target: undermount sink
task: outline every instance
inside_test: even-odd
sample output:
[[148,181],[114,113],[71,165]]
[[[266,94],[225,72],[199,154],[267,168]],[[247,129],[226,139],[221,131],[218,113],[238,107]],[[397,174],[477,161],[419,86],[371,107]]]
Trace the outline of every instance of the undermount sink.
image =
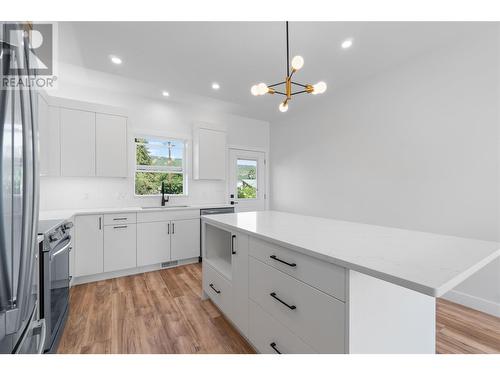
[[187,205],[168,205],[166,206],[157,206],[141,207],[141,209],[162,209],[177,208],[181,208],[190,207]]

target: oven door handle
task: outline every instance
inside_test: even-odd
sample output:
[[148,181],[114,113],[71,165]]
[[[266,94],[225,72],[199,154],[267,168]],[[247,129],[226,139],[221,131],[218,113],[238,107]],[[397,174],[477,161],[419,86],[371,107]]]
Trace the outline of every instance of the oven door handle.
[[50,261],[51,260],[58,255],[70,249],[71,249],[71,241],[69,241],[68,244],[63,247],[59,250],[49,256]]

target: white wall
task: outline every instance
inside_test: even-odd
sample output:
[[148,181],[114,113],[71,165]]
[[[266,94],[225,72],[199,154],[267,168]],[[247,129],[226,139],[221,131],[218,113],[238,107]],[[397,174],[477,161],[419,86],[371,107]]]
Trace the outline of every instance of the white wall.
[[[310,98],[297,98],[293,101],[308,100],[299,110],[292,105],[281,121],[271,124],[271,205],[272,209],[488,240],[500,240],[499,228],[499,83],[499,34],[491,34],[478,39],[460,42],[429,54],[346,89],[335,89],[335,82],[330,82],[329,96]],[[458,287],[449,297],[500,316],[500,261],[495,261]]]
[[[121,207],[159,204],[159,197],[135,197],[133,183],[134,154],[133,139],[135,132],[182,138],[191,141],[193,122],[204,122],[227,131],[229,144],[269,150],[269,123],[237,116],[224,112],[224,104],[218,103],[197,101],[192,105],[176,101],[174,92],[171,98],[163,98],[159,90],[143,83],[69,65],[60,64],[58,89],[48,92],[49,95],[126,108],[129,115],[128,125],[129,139],[129,178],[89,178],[41,177],[40,210],[47,210],[74,208]],[[173,203],[227,203],[226,181],[196,181],[189,178],[188,185],[188,196],[171,198]],[[188,150],[188,171],[192,170],[191,152]]]

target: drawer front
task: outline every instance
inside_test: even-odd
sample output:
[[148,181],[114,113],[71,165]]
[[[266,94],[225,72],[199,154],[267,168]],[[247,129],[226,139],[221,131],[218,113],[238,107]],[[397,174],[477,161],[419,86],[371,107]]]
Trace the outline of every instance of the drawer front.
[[140,222],[155,222],[159,221],[182,220],[193,219],[200,218],[200,209],[194,209],[192,210],[171,210],[148,212],[137,212],[137,220],[140,224]]
[[107,272],[137,267],[136,238],[136,224],[116,224],[118,225],[104,227],[104,272]]
[[345,268],[314,258],[256,238],[250,237],[249,250],[250,255],[312,286],[340,300],[345,301],[346,291],[346,272]]
[[114,213],[112,214],[104,214],[104,225],[110,225],[131,224],[136,223],[136,213]]
[[249,339],[257,350],[263,354],[313,354],[315,351],[269,314],[254,302],[249,300]]
[[252,257],[249,257],[249,294],[250,298],[296,335],[320,353],[345,353],[344,341],[345,329],[345,304],[338,300],[274,268]]
[[203,263],[203,289],[211,299],[227,317],[232,317],[232,312],[231,308],[232,304],[232,291],[231,286],[228,281],[213,268],[204,262]]

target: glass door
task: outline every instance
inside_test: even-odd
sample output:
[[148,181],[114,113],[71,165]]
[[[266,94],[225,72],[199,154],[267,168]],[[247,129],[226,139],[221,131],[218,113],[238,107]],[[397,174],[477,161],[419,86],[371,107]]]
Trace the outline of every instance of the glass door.
[[266,200],[265,167],[265,153],[261,152],[247,150],[233,149],[229,149],[229,186],[230,202],[234,203],[236,212],[255,211],[266,210],[265,198]]

